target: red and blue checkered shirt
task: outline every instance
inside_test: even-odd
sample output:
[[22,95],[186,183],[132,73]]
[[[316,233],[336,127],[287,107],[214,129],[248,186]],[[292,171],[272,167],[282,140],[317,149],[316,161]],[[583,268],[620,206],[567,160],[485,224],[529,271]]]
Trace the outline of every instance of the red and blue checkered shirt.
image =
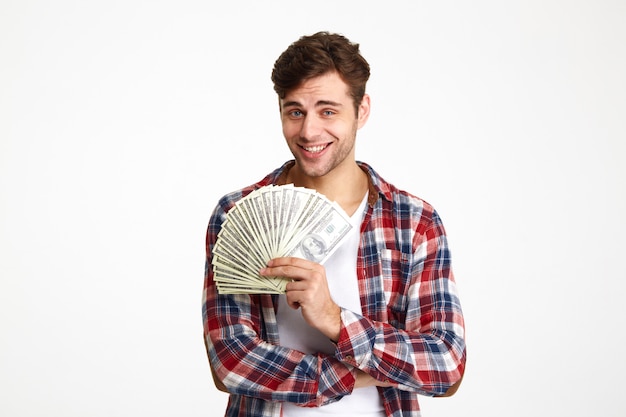
[[217,376],[229,390],[230,396],[225,417],[281,417],[281,402],[293,402],[306,407],[315,407],[339,400],[353,391],[357,368],[382,381],[392,382],[394,387],[378,388],[388,417],[420,417],[417,394],[432,396],[444,394],[463,375],[466,356],[463,315],[451,267],[450,253],[444,228],[438,215],[429,203],[396,188],[384,180],[367,164],[358,163],[370,178],[368,206],[362,223],[357,262],[357,275],[363,313],[341,309],[341,334],[334,354],[306,354],[280,345],[276,315],[278,300],[277,295],[220,295],[217,291],[211,267],[212,249],[227,212],[240,199],[255,189],[271,184],[282,184],[286,173],[294,161],[290,161],[257,183],[221,198],[210,219],[207,234],[203,311],[204,331],[210,362]]

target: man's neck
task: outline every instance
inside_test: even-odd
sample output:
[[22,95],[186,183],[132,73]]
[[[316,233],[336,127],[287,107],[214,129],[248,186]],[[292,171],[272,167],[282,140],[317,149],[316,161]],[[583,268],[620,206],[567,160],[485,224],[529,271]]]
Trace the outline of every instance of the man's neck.
[[314,189],[318,192],[326,196],[329,200],[337,202],[348,215],[352,215],[359,206],[364,196],[368,189],[368,183],[367,174],[355,163],[341,170],[341,172],[333,172],[321,177],[311,177],[302,175],[298,169],[297,164],[292,166],[286,177],[286,182],[299,186]]

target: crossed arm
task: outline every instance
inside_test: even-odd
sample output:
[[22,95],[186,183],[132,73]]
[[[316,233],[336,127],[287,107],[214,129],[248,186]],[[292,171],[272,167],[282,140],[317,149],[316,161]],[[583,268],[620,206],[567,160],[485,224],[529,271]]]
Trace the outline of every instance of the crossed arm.
[[[215,312],[233,311],[246,312],[226,331],[223,325],[213,326],[214,351],[228,352],[231,358],[221,359],[217,370],[212,367],[216,384],[221,390],[288,401],[292,392],[308,392],[307,401],[315,401],[318,406],[337,397],[351,393],[353,389],[372,385],[416,391],[426,395],[451,396],[458,388],[462,375],[462,353],[449,344],[456,336],[449,331],[443,337],[397,330],[387,323],[376,323],[354,313],[343,310],[333,302],[330,296],[323,266],[298,258],[279,258],[269,262],[267,267],[261,271],[261,275],[285,277],[290,280],[287,286],[287,302],[293,308],[299,308],[307,322],[337,343],[340,355],[336,357],[306,355],[275,346],[271,346],[252,336],[258,327],[259,313],[250,301],[216,309]],[[227,334],[234,336],[240,334],[243,338],[238,341],[220,341]],[[280,358],[281,370],[270,362],[277,354]],[[214,293],[213,302],[229,302]],[[432,369],[432,361],[439,361],[438,369]],[[369,344],[368,352],[356,352]],[[221,317],[232,324],[233,317]],[[328,382],[326,386],[317,382],[322,379]],[[441,369],[441,364],[447,364],[450,369]]]

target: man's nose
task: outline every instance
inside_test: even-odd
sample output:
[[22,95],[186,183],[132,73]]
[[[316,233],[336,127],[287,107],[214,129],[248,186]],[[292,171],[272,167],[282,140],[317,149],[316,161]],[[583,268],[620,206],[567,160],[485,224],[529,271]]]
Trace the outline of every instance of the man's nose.
[[321,124],[318,118],[313,114],[308,114],[303,118],[301,127],[300,136],[304,139],[311,140],[315,138],[320,135],[321,129]]

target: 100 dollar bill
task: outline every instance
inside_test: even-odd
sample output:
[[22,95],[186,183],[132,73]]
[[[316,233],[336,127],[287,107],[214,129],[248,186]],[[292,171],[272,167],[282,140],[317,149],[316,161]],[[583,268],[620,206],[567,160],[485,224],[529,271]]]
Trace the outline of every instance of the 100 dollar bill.
[[287,280],[280,277],[260,277],[259,272],[271,258],[287,256],[298,257],[319,263],[324,263],[344,241],[352,227],[349,217],[337,203],[333,202],[314,190],[291,185],[263,187],[252,192],[238,202],[228,213],[214,246],[212,263],[214,279],[221,294],[249,293],[284,293]]

